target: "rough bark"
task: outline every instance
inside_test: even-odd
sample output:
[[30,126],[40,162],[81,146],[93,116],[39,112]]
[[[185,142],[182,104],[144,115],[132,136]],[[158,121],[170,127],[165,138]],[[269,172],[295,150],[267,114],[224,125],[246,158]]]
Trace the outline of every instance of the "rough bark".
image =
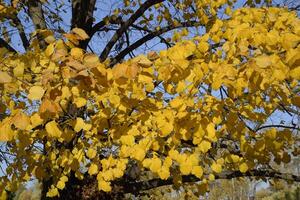
[[[85,30],[86,33],[91,37],[92,37],[92,33],[91,35],[94,20],[93,15],[93,14],[95,8],[96,0],[73,0],[72,3],[72,12],[71,29],[76,27]],[[91,39],[86,39],[88,40],[81,41],[79,46],[84,49],[86,49],[90,40]]]
[[[46,21],[45,20],[41,2],[36,0],[28,0],[27,3],[28,9],[28,13],[32,21],[35,26],[36,30],[40,30],[47,29]],[[42,49],[46,47],[46,44],[43,38],[40,34],[37,34],[37,36],[40,46]]]

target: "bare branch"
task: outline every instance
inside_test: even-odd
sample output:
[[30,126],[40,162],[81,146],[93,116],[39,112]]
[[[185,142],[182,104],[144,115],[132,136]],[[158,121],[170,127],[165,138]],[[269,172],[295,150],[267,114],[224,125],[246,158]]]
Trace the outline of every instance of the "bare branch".
[[0,48],[5,48],[9,51],[12,52],[17,53],[17,51],[7,43],[4,39],[0,38]]
[[183,22],[177,25],[170,25],[161,29],[150,33],[146,35],[122,51],[112,60],[111,65],[112,66],[120,61],[130,52],[134,50],[142,45],[148,41],[162,34],[167,32],[178,28],[195,26],[200,25],[200,23],[196,21],[189,21],[187,22]]
[[278,124],[280,125],[268,125],[262,126],[256,129],[255,132],[256,132],[263,129],[270,128],[279,128],[292,129],[300,131],[300,128],[294,126],[290,126],[282,125]]
[[[29,15],[32,21],[35,26],[36,29],[40,30],[47,29],[46,21],[45,20],[43,11],[41,2],[40,1],[32,0],[28,0],[27,4],[28,8]],[[37,35],[39,42],[41,48],[45,48],[46,44],[44,40],[42,38],[40,34]]]
[[147,9],[154,5],[162,2],[166,0],[148,0],[143,4],[142,4],[138,10],[133,14],[132,14],[130,18],[126,21],[122,25],[115,33],[112,37],[110,41],[108,42],[106,46],[102,52],[100,56],[100,60],[103,61],[107,58],[111,50],[118,40],[126,31],[138,18],[142,16]]
[[14,24],[16,25],[16,29],[17,28],[21,39],[25,50],[27,50],[29,48],[30,44],[25,33],[24,27],[23,26],[20,20],[16,15],[15,18],[12,19]]

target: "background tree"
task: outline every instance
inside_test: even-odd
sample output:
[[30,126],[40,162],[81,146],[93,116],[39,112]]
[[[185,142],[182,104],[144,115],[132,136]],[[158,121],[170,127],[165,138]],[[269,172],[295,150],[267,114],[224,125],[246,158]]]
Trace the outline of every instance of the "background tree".
[[283,171],[276,167],[289,162],[299,155],[300,59],[300,22],[296,12],[299,8],[297,4],[284,2],[291,7],[275,8],[283,6],[270,1],[209,1],[187,0],[106,1],[86,0],[60,1],[13,0],[1,1],[0,12],[2,36],[0,40],[1,53],[0,84],[0,154],[2,174],[0,184],[2,195],[15,191],[22,183],[34,178],[42,183],[41,198],[113,199],[131,195],[140,196],[143,192],[162,186],[172,185],[179,195],[190,198],[205,194],[215,179],[229,179],[241,177],[252,177],[265,180],[273,178],[300,182],[299,174]]

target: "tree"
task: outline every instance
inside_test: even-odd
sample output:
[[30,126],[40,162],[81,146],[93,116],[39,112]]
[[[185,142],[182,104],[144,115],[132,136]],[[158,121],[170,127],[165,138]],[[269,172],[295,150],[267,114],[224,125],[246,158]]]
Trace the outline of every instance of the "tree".
[[[104,199],[122,198],[127,194],[138,195],[147,190],[169,185],[183,189],[188,196],[204,194],[215,179],[229,179],[241,177],[250,177],[264,180],[273,178],[300,182],[300,176],[275,170],[276,165],[290,162],[291,158],[299,156],[300,62],[300,21],[295,10],[299,8],[272,7],[272,2],[248,1],[241,6],[241,2],[226,0],[211,1],[181,0],[111,1],[108,7],[104,1],[88,0],[58,1],[14,0],[1,2],[0,9],[2,23],[0,83],[0,137],[1,145],[0,154],[2,173],[0,187],[3,198],[8,193],[15,191],[22,183],[34,178],[42,184],[42,198],[83,199],[95,198]],[[159,52],[149,50],[149,45],[157,41],[168,48]],[[23,48],[17,45],[18,38]]]

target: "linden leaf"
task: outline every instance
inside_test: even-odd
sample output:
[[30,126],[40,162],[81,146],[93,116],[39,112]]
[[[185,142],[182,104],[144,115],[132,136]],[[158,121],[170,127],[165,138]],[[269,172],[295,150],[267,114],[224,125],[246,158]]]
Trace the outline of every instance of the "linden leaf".
[[132,155],[132,157],[139,161],[141,161],[145,158],[146,154],[145,150],[139,147],[137,147]]
[[30,126],[30,118],[25,114],[21,112],[20,112],[14,116],[13,119],[13,123],[15,126],[17,128],[21,130],[25,130],[26,129],[29,124]]
[[98,166],[96,164],[92,163],[89,168],[88,170],[88,174],[91,175],[97,174],[98,170]]
[[215,125],[212,123],[208,124],[208,125],[206,129],[208,133],[207,135],[210,140],[215,141],[216,140],[216,136]]
[[152,162],[150,166],[150,170],[153,172],[158,172],[160,170],[161,166],[161,160],[158,158],[154,158],[153,157]]
[[299,80],[300,78],[300,66],[297,67],[291,70],[290,71],[289,73],[292,78]]
[[45,55],[48,57],[50,57],[54,52],[54,43],[52,43],[48,45],[45,51]]
[[181,164],[180,167],[180,171],[183,175],[187,175],[191,173],[193,168],[194,167],[190,164],[192,163],[185,162]]
[[43,96],[45,92],[45,90],[40,86],[34,86],[30,88],[29,91],[28,98],[31,100],[41,100],[41,99]]
[[74,102],[78,109],[79,108],[80,108],[86,105],[87,104],[87,100],[81,97],[77,97],[79,98],[76,98],[75,97]]
[[203,42],[203,41],[199,43],[198,47],[200,51],[200,52],[205,53],[208,51],[209,47],[208,43],[207,42]]
[[61,130],[58,127],[56,122],[54,121],[50,121],[52,122],[48,122],[45,127],[47,132],[50,137],[54,137],[59,138],[62,134]]
[[193,173],[196,177],[201,178],[203,174],[203,170],[201,166],[193,166],[192,173],[192,175]]
[[261,68],[265,68],[271,65],[272,64],[271,59],[269,56],[263,55],[261,56],[260,56],[254,59],[255,60],[257,65]]
[[106,182],[106,181],[101,180],[99,181],[98,182],[98,189],[103,191],[106,192],[110,192],[112,188],[111,189],[110,182]]
[[164,167],[162,167],[158,172],[159,177],[163,180],[167,180],[170,176],[170,170],[168,168]]
[[12,140],[14,136],[14,132],[11,128],[11,122],[10,124],[8,117],[7,119],[2,121],[1,123],[0,121],[0,142],[5,142],[10,141]]
[[30,120],[32,127],[33,128],[34,128],[42,124],[43,122],[43,120],[38,113],[33,114],[30,118]]
[[24,72],[24,63],[20,63],[17,65],[18,66],[14,68],[13,71],[15,77],[19,77],[23,76]]
[[54,43],[56,40],[56,38],[52,35],[50,35],[46,37],[45,40],[48,44]]
[[63,190],[65,187],[65,182],[60,180],[59,182],[58,180],[57,187],[58,189]]
[[83,50],[79,48],[75,47],[76,48],[72,48],[70,53],[72,57],[74,57],[76,59],[80,60],[83,56]]
[[84,65],[88,66],[89,67],[97,67],[98,62],[99,64],[99,59],[97,55],[91,54],[87,54],[84,58]]
[[58,189],[57,188],[52,186],[47,193],[46,196],[52,198],[50,197],[54,197],[58,195],[59,193],[58,194]]
[[89,38],[89,37],[85,31],[83,29],[79,28],[74,28],[73,27],[72,32],[76,34],[83,40],[85,40]]
[[120,142],[124,145],[133,146],[135,143],[135,139],[133,135],[123,135],[122,137],[121,135]]
[[217,163],[213,163],[211,166],[211,168],[214,172],[219,173],[221,173],[222,169],[222,166],[221,165]]
[[243,163],[239,165],[239,168],[240,172],[244,173],[248,171],[248,165],[245,163]]
[[95,149],[91,148],[89,148],[86,154],[89,159],[92,159],[96,156],[97,152]]
[[6,72],[0,71],[0,84],[3,83],[8,83],[12,82],[12,77]]
[[78,132],[83,129],[83,128],[85,124],[84,120],[81,118],[76,118],[76,120],[74,128],[75,132]]
[[200,151],[204,153],[206,153],[211,147],[211,143],[209,141],[205,140],[203,140],[198,146]]

